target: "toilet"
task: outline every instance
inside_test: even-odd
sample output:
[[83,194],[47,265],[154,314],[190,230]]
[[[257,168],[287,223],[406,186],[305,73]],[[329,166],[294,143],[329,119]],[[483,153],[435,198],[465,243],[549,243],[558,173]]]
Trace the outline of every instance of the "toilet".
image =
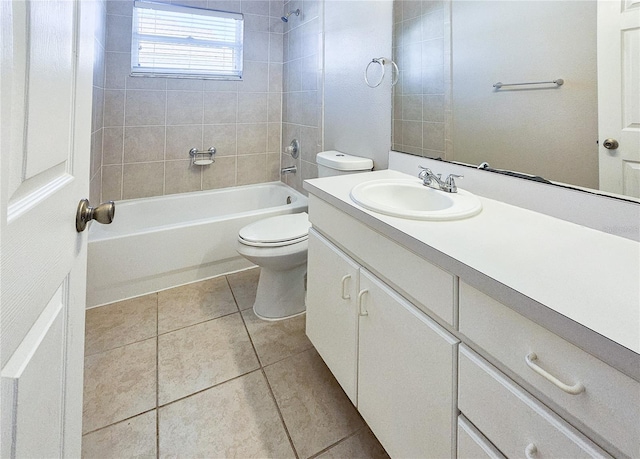
[[[247,225],[239,231],[237,249],[238,253],[261,268],[260,276],[253,310],[257,317],[266,320],[279,320],[292,317],[305,312],[305,301],[308,237],[308,231],[311,225],[306,212],[270,217]],[[373,163],[371,159],[349,155],[336,151],[326,151],[317,154],[318,176],[325,177],[373,170]]]

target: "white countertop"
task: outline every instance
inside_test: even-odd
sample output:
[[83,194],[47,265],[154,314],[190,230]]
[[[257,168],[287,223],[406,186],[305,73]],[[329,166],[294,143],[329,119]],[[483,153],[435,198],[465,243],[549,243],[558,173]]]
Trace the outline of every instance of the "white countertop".
[[[640,355],[640,244],[625,238],[615,236],[494,200],[480,197],[484,209],[476,216],[458,221],[419,221],[387,216],[366,209],[354,203],[349,196],[350,190],[356,185],[365,181],[390,178],[413,178],[406,174],[391,170],[307,180],[304,188],[362,221],[363,214],[371,216],[363,222],[420,255],[427,248],[434,249],[493,279],[628,349]],[[398,242],[396,229],[409,237]]]

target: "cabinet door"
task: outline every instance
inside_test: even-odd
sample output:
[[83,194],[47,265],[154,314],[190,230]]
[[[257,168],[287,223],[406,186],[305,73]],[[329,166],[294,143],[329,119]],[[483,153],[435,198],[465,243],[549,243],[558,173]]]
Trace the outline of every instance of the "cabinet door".
[[309,233],[308,248],[308,256],[306,332],[309,338],[354,405],[356,404],[357,390],[357,346],[358,318],[355,306],[358,289],[358,265],[311,228]]
[[454,457],[453,432],[456,427],[454,396],[455,385],[454,370],[458,341],[441,327],[361,267],[360,276],[360,302],[358,390],[358,409],[391,457]]

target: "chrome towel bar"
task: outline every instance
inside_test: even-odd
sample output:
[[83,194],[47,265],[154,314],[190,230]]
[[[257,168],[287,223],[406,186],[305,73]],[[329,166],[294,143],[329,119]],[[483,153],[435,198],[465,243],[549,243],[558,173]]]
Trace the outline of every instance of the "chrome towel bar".
[[562,79],[555,79],[557,80],[549,81],[532,82],[516,83],[506,83],[498,82],[493,85],[494,88],[499,89],[505,86],[514,86],[529,85],[550,84],[554,84],[558,86],[560,86],[564,84],[564,80]]

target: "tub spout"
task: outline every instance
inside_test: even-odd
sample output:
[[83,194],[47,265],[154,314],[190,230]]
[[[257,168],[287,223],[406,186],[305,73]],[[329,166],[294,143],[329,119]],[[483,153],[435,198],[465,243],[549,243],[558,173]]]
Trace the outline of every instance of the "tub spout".
[[296,173],[297,171],[297,167],[296,165],[292,165],[294,166],[285,167],[281,169],[281,174],[285,174]]

